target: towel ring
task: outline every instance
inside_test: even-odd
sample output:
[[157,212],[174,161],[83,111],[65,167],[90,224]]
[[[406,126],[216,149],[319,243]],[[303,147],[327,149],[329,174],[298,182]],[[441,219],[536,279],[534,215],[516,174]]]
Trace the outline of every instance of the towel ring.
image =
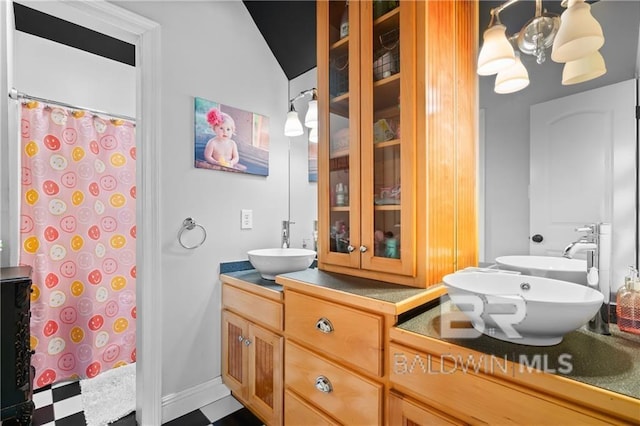
[[[182,226],[178,234],[178,240],[181,246],[187,249],[194,249],[199,247],[203,244],[206,239],[207,235],[206,230],[203,226],[197,223],[190,216],[183,221]],[[203,236],[201,241],[197,244],[190,246],[185,245],[182,240],[182,236],[185,230],[193,230],[196,226],[202,229]]]

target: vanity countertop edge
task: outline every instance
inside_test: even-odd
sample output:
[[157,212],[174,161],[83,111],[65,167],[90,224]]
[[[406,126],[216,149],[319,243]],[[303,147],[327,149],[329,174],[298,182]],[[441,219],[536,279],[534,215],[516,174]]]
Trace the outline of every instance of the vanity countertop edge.
[[420,288],[394,284],[315,269],[315,268],[276,276],[276,282],[290,289],[338,303],[386,315],[399,315],[420,307],[444,294],[446,290],[442,285],[433,286],[428,288]]
[[228,272],[220,274],[220,278],[223,283],[228,284],[243,290],[263,297],[269,299],[281,302],[283,301],[283,289],[281,285],[277,284],[273,281],[266,280],[261,277],[257,270],[250,269],[252,270],[247,270]]

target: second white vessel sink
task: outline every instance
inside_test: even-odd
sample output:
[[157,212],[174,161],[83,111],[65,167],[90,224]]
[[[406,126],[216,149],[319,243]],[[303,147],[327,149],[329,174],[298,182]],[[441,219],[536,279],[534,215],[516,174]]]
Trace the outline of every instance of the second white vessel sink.
[[529,275],[537,276],[567,281],[587,285],[587,264],[586,260],[578,259],[571,259],[562,257],[546,256],[524,255],[512,255],[498,257],[494,260],[500,269],[516,271]]
[[569,282],[540,277],[502,273],[459,272],[444,276],[443,280],[452,302],[467,316],[477,331],[498,339],[520,344],[538,346],[550,346],[561,342],[564,335],[584,325],[596,314],[603,302],[603,294],[589,287]]

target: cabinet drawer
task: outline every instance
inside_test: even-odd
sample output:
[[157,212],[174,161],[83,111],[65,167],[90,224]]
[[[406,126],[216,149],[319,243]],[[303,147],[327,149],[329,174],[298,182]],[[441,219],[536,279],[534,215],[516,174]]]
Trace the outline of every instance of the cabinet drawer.
[[390,361],[390,379],[393,387],[405,389],[439,410],[473,423],[502,424],[506,423],[525,424],[610,424],[603,419],[591,416],[583,409],[561,400],[554,401],[550,397],[523,389],[488,374],[482,374],[491,368],[491,360],[475,360],[476,366],[480,365],[480,373],[474,373],[469,358],[457,358],[456,354],[447,354],[442,357],[416,351],[412,349],[391,343],[389,353]]
[[383,320],[381,316],[371,314],[291,291],[287,291],[285,299],[287,314],[285,320],[285,329],[289,337],[317,348],[320,352],[328,354],[365,371],[378,376],[382,376],[382,362]]
[[310,402],[344,424],[355,425],[374,425],[382,423],[381,404],[383,392],[383,386],[322,358],[287,340],[285,347],[285,385]]
[[284,424],[287,425],[323,426],[334,426],[338,425],[314,407],[308,404],[303,400],[292,392],[288,390],[285,391],[284,404]]
[[464,426],[465,423],[457,420],[435,410],[424,404],[417,403],[405,397],[390,392],[388,400],[389,404],[389,425],[411,425],[420,426],[424,425],[435,426],[450,426],[455,425],[460,426]]
[[283,305],[279,303],[275,302],[226,284],[223,284],[222,291],[222,299],[223,307],[242,314],[242,316],[277,331],[282,332],[283,326]]

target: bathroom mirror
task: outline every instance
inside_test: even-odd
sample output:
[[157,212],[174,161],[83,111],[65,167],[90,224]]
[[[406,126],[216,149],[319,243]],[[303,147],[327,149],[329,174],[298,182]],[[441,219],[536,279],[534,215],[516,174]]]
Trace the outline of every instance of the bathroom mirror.
[[[529,196],[530,168],[537,164],[530,164],[530,116],[531,106],[583,92],[595,90],[629,80],[630,88],[635,89],[632,81],[636,75],[640,21],[640,3],[624,1],[598,1],[591,4],[592,14],[602,26],[605,37],[605,44],[600,50],[606,62],[607,73],[599,78],[583,83],[567,86],[561,85],[563,65],[553,62],[549,57],[543,64],[536,64],[534,56],[522,55],[522,60],[529,73],[530,85],[519,92],[503,95],[494,93],[494,76],[479,76],[479,101],[482,138],[480,175],[483,185],[480,198],[482,210],[481,215],[481,261],[492,263],[497,256],[530,253],[530,207]],[[501,20],[507,27],[507,34],[516,33],[534,14],[536,4],[532,1],[523,1],[503,11],[500,16]],[[624,225],[613,223],[613,227],[626,234],[636,236],[635,198],[622,205],[617,203],[613,209],[626,209]],[[490,17],[489,10],[503,2],[480,1],[480,43]],[[621,256],[629,264],[636,263],[637,256],[634,240]],[[564,11],[559,2],[543,1],[543,7],[556,14]],[[614,270],[612,285],[614,291],[625,272],[624,270]],[[575,188],[581,197],[595,197],[588,188]],[[618,183],[610,176],[600,176],[603,181],[612,180],[614,185]],[[605,174],[614,172],[611,170],[601,171]],[[631,191],[636,192],[634,182]],[[581,235],[576,232],[574,240]],[[515,19],[511,20],[511,14],[515,14]],[[558,209],[562,206],[548,206]]]

